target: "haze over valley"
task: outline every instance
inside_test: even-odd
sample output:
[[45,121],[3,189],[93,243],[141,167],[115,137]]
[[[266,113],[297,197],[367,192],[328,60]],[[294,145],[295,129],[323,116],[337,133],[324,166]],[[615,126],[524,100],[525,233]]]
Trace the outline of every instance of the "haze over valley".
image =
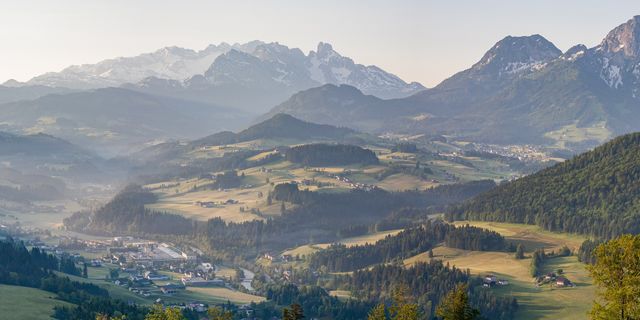
[[[276,42],[255,38],[251,41],[215,42],[199,48],[159,45],[157,50],[71,65],[0,84],[0,319],[373,319],[637,319],[640,235],[640,14],[603,29],[597,45],[576,44],[563,50],[542,34],[509,35],[520,26],[500,25],[501,34],[469,65],[430,86],[394,74],[411,57],[397,42],[408,40],[391,25],[388,33],[365,32],[361,14],[391,15],[400,26],[420,22],[410,10],[423,8],[409,1],[379,8],[379,2],[356,12],[348,4],[335,15],[354,14],[353,21],[340,21],[345,33],[331,31],[337,40],[358,31],[360,36],[334,47],[328,39],[312,39],[317,45],[307,51],[287,42],[300,43],[294,26]],[[370,55],[352,55],[365,38],[375,36],[397,50],[392,59],[370,64]],[[237,24],[214,34],[237,35],[247,26],[276,30],[286,16],[262,26],[256,13],[248,13]],[[149,41],[134,34],[181,16],[159,21],[151,12],[167,4],[147,4],[151,16],[139,18],[148,25],[122,35],[123,41]],[[83,12],[96,19],[121,4],[111,3]],[[432,50],[461,45],[454,37],[432,42]],[[234,5],[221,5],[211,19],[235,12]],[[466,33],[481,33],[493,23],[466,29]],[[303,10],[307,6],[293,3],[282,10]],[[66,40],[65,26],[51,25]],[[410,36],[426,32],[404,27]],[[466,15],[472,9],[451,4]],[[544,16],[534,26],[544,30]],[[25,13],[16,2],[10,10]],[[114,29],[97,33],[108,38]],[[185,38],[203,36],[195,30]],[[414,38],[416,51],[424,45]],[[9,65],[5,75],[16,74]]]

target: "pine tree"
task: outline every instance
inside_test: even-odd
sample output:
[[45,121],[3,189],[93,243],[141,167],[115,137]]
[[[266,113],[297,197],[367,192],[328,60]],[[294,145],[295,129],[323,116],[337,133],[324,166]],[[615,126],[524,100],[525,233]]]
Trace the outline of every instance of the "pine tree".
[[232,320],[233,318],[233,314],[229,311],[225,311],[220,307],[210,307],[207,312],[207,314],[209,318],[209,320]]
[[603,290],[599,290],[599,298],[594,304],[590,314],[593,319],[640,319],[640,309],[638,305],[638,297],[640,297],[640,235],[624,235],[618,238],[599,245],[594,251],[595,263],[587,267],[594,281]]
[[386,320],[387,318],[386,316],[386,312],[384,304],[380,303],[373,308],[368,315],[368,320]]
[[83,265],[83,276],[84,278],[88,278],[88,271],[87,264],[86,261]]
[[436,315],[444,320],[471,320],[479,318],[479,311],[471,307],[468,301],[467,286],[466,284],[459,284],[445,296],[436,310]]
[[284,308],[283,311],[283,320],[300,320],[305,318],[304,316],[302,307],[299,304],[295,303],[288,308]]
[[517,259],[524,259],[525,257],[524,252],[524,248],[522,244],[518,244],[515,255],[516,260]]
[[391,320],[417,320],[419,317],[419,312],[418,305],[413,303],[408,303],[409,292],[409,288],[405,285],[400,285],[394,289],[392,295],[393,299],[393,303],[389,309],[389,312],[391,316]]
[[182,314],[181,310],[177,308],[164,308],[160,305],[154,305],[150,312],[146,315],[145,320],[185,320],[185,318]]

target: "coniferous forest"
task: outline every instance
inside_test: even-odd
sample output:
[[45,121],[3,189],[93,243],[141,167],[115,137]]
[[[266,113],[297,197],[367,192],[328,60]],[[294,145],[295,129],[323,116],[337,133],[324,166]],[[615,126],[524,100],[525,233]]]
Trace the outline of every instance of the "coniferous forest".
[[384,263],[407,258],[429,250],[443,242],[449,247],[477,251],[501,251],[509,249],[504,238],[495,232],[471,226],[455,226],[437,221],[428,221],[423,225],[405,230],[396,235],[387,237],[375,243],[349,247],[339,244],[335,244],[326,249],[312,254],[309,259],[311,267],[317,269],[324,266],[331,272],[337,272],[352,271],[380,263]]
[[603,145],[569,160],[526,177],[499,186],[463,204],[453,207],[446,215],[449,220],[467,219],[517,223],[536,224],[547,230],[585,234],[607,239],[616,237],[624,233],[640,233],[640,204],[637,200],[640,196],[640,132],[619,137]]

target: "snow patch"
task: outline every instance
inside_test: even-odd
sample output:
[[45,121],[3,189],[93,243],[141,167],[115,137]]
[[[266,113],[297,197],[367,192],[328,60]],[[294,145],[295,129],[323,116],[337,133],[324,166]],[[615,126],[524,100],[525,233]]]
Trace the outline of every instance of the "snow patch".
[[623,85],[622,77],[621,72],[621,67],[611,64],[609,58],[603,58],[603,67],[600,74],[601,79],[611,88],[617,89],[619,87]]
[[513,62],[506,64],[504,68],[504,72],[511,74],[519,73],[523,71],[535,70],[539,70],[543,68],[547,64],[541,61],[530,61],[528,62]]

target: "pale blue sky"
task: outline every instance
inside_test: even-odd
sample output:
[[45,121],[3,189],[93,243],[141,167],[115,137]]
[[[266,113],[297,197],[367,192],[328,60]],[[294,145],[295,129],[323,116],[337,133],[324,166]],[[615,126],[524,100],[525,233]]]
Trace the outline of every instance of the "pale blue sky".
[[0,0],[0,82],[13,78],[23,81],[43,72],[59,70],[71,64],[91,63],[108,58],[133,55],[173,45],[201,50],[210,43],[229,42],[244,42],[252,40],[275,41],[307,51],[314,49],[318,41],[331,42],[337,51],[363,64],[375,64],[409,81],[419,81],[429,87],[474,63],[497,41],[507,35],[541,34],[564,50],[579,42],[593,47],[613,28],[640,13],[640,0],[601,1],[583,0],[540,0],[412,1],[406,0],[372,1],[302,1],[173,1],[151,0],[58,1]]

